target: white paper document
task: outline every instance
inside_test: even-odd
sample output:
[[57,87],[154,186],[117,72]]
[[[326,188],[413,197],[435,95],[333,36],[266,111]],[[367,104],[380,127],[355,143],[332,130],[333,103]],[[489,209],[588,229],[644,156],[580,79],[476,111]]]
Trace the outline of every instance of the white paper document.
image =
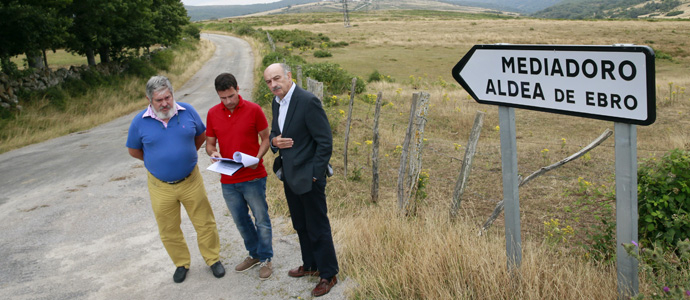
[[234,153],[232,159],[228,158],[211,158],[217,161],[208,167],[207,170],[208,170],[232,176],[236,172],[243,167],[251,166],[257,164],[260,160],[257,158],[252,156],[238,151]]

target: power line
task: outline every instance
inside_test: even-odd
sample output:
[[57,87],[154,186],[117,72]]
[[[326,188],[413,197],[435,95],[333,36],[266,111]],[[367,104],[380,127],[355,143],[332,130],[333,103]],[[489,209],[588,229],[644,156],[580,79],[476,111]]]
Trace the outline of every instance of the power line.
[[348,11],[347,0],[342,0],[343,4],[344,22],[344,26],[346,27],[350,27],[349,15]]

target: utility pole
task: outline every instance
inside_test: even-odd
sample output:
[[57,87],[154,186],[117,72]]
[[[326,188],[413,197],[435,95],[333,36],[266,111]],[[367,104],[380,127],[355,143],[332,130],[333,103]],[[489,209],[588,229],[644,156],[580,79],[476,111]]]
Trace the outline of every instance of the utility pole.
[[349,15],[348,14],[347,0],[342,0],[343,4],[344,22],[344,26],[346,27],[350,27]]

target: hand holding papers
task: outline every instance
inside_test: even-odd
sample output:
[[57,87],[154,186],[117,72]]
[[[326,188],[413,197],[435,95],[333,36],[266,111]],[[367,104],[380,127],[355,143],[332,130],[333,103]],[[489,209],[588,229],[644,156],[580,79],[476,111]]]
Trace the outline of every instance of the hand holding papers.
[[250,155],[244,153],[238,152],[233,153],[233,159],[227,158],[213,158],[211,159],[218,160],[206,169],[208,170],[232,176],[236,172],[243,167],[246,167],[254,165],[258,163],[259,159]]

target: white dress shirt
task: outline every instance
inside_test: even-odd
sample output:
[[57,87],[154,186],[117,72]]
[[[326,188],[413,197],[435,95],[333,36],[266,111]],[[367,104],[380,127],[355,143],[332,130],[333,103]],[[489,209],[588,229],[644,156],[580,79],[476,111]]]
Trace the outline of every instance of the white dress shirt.
[[277,96],[275,97],[275,101],[280,104],[279,111],[278,121],[279,123],[279,127],[281,134],[282,134],[286,117],[286,116],[293,92],[295,89],[296,84],[294,83],[293,82],[289,90],[283,99],[281,99]]

